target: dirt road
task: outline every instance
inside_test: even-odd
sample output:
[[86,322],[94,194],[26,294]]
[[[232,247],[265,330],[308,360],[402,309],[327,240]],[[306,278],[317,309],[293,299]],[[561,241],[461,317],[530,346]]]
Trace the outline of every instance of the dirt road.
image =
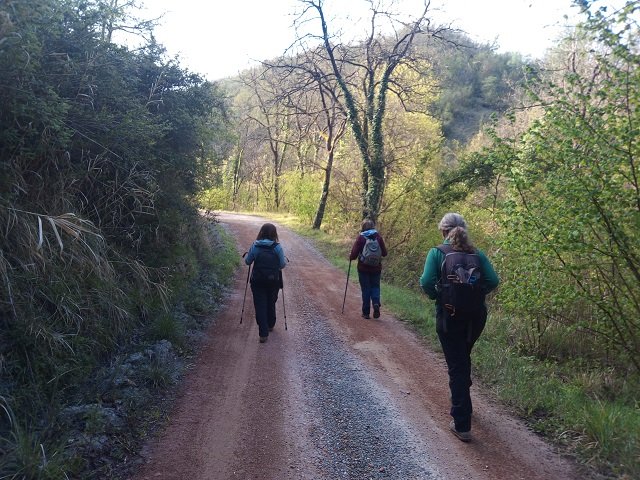
[[[551,451],[539,438],[483,395],[476,384],[472,390],[474,402],[473,442],[463,444],[448,431],[448,381],[443,358],[429,350],[419,338],[402,323],[383,310],[381,319],[361,319],[358,283],[350,284],[344,316],[341,311],[346,275],[331,265],[303,239],[279,226],[280,241],[290,262],[284,272],[285,313],[281,295],[278,302],[278,323],[265,344],[259,344],[250,290],[247,295],[243,324],[239,324],[247,271],[244,267],[237,274],[232,295],[210,329],[197,362],[186,381],[167,428],[145,450],[146,464],[135,479],[187,479],[192,480],[231,479],[520,479],[549,480],[582,478],[572,464]],[[265,219],[222,213],[218,219],[235,236],[240,254],[248,249]],[[289,327],[285,332],[284,313]]]

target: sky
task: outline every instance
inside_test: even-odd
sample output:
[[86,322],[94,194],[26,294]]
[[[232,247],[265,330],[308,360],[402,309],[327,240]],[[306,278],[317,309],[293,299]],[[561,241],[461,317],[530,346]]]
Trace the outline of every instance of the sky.
[[[296,37],[291,25],[301,4],[296,0],[145,0],[145,8],[137,14],[147,19],[164,15],[155,31],[156,39],[166,47],[170,56],[178,55],[183,66],[211,80],[232,76],[261,60],[273,58],[283,53]],[[449,23],[465,32],[477,42],[496,42],[499,52],[514,51],[538,59],[559,37],[568,23],[575,22],[576,9],[571,7],[571,0],[432,0],[430,9],[436,22]],[[357,6],[367,4],[362,0],[326,0],[325,12],[331,27],[343,26],[344,31],[355,38],[364,29],[357,24],[365,11],[358,11]],[[424,0],[397,0],[397,9],[415,14],[420,12]]]

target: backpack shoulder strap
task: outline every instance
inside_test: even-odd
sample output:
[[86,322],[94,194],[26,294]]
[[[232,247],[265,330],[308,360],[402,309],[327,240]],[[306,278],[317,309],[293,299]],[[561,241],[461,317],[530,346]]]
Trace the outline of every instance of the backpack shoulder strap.
[[454,250],[452,248],[449,244],[442,244],[435,247],[435,248],[439,250],[444,256],[444,257],[440,265],[438,283],[442,283],[445,275],[444,273],[444,269],[446,260],[446,255]]
[[[449,244],[442,244],[435,247],[436,248],[446,255],[455,251],[451,245]],[[473,252],[467,252],[459,251],[457,252],[473,255],[477,255],[479,251],[475,248]]]
[[453,249],[451,245],[447,244],[442,244],[435,247],[435,248],[442,252],[445,255],[453,251]]

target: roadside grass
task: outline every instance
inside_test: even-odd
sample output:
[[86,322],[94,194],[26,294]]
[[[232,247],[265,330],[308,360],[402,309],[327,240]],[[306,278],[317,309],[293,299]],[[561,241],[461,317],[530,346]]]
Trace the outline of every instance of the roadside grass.
[[156,355],[147,367],[147,380],[150,386],[155,389],[165,389],[174,383],[173,372],[173,366],[163,358]]
[[[559,363],[521,355],[509,339],[510,321],[497,310],[491,313],[485,331],[476,345],[473,356],[474,373],[495,396],[515,413],[523,418],[532,429],[555,443],[566,454],[573,455],[580,462],[594,469],[600,478],[616,478],[623,479],[640,478],[640,402],[638,398],[639,385],[632,378],[619,380],[612,385],[611,374],[605,367],[586,366],[578,361]],[[434,350],[441,351],[435,330],[434,311],[433,304],[416,289],[401,288],[382,282],[383,307],[394,313],[397,318],[410,324],[428,341]],[[336,237],[303,225],[292,215],[265,214],[269,217],[288,227],[309,240],[336,266],[346,272],[348,267],[347,255],[353,239]],[[351,283],[357,286],[357,277],[351,273]]]
[[189,290],[182,293],[183,300],[186,312],[195,317],[203,318],[210,314],[216,307],[224,290],[215,286],[227,287],[233,280],[235,271],[239,264],[239,258],[236,248],[234,238],[220,225],[212,224],[205,231],[207,238],[203,239],[208,245],[204,251],[198,252],[198,260],[203,267],[199,281],[195,284],[190,285]]
[[[52,443],[45,437],[45,433],[39,432],[31,428],[24,428],[14,415],[4,398],[0,396],[0,412],[3,417],[1,421],[9,422],[10,429],[6,436],[0,436],[0,472],[9,471],[16,472],[10,477],[3,476],[2,478],[23,478],[27,479],[36,478],[44,480],[51,480],[64,478],[66,466],[58,454],[64,447],[57,442]],[[47,450],[48,446],[54,450]]]
[[604,385],[610,382],[609,373],[605,368],[584,367],[577,362],[558,363],[520,355],[515,347],[510,345],[506,333],[509,322],[497,313],[491,317],[486,329],[474,350],[474,362],[475,372],[500,400],[525,419],[532,429],[564,447],[567,452],[574,454],[579,461],[592,467],[607,478],[640,478],[640,417],[637,393],[639,387],[632,378],[621,380],[614,390],[610,390]]
[[209,254],[205,255],[206,260],[219,280],[228,284],[232,281],[234,272],[239,263],[237,251],[235,245],[235,240],[225,229],[218,226],[213,226],[209,231],[216,253],[215,258]]
[[[202,229],[193,229],[192,234],[202,235],[197,239],[185,237],[183,244],[162,252],[163,258],[158,264],[169,265],[173,269],[163,289],[163,295],[130,289],[125,292],[132,312],[139,315],[139,323],[125,334],[108,344],[97,332],[92,338],[74,340],[76,345],[82,340],[91,347],[73,353],[72,364],[83,368],[82,374],[61,368],[46,373],[51,387],[46,392],[40,388],[18,391],[10,398],[0,395],[0,478],[55,480],[66,478],[129,478],[132,465],[122,460],[140,448],[142,441],[166,419],[176,383],[193,357],[213,312],[218,309],[239,263],[234,240],[219,224],[205,222]],[[56,390],[58,378],[73,373],[78,380],[74,389]],[[30,407],[13,411],[17,393],[32,400],[19,402]],[[65,407],[93,405],[85,415],[71,411]],[[34,362],[31,374],[43,376],[44,367]],[[164,340],[169,342],[168,350],[154,347],[168,344]],[[114,415],[105,415],[106,409]],[[117,421],[122,419],[126,428]]]
[[180,348],[184,348],[185,344],[186,334],[185,326],[180,319],[175,317],[172,312],[165,312],[157,315],[152,321],[149,327],[148,335],[149,340],[154,341],[167,340],[173,344]]
[[437,351],[441,351],[435,330],[435,318],[433,306],[430,300],[425,296],[421,296],[419,292],[383,283],[381,287],[382,298],[384,299],[384,307],[394,313],[395,317],[412,325],[421,335],[429,340],[432,347]]

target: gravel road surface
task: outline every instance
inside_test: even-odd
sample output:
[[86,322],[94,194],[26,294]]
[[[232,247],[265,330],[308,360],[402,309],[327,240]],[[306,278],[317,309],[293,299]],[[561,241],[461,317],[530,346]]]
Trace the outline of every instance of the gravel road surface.
[[[551,480],[584,478],[570,461],[556,454],[548,445],[481,392],[483,387],[473,384],[474,411],[473,442],[463,444],[449,432],[449,394],[445,363],[441,355],[431,351],[414,332],[383,309],[380,319],[362,320],[358,283],[350,283],[344,315],[341,311],[346,275],[331,265],[304,239],[278,225],[279,239],[290,262],[284,271],[284,307],[281,292],[277,306],[278,321],[266,344],[259,344],[250,290],[247,295],[242,325],[239,323],[248,268],[240,268],[224,309],[215,318],[196,363],[187,378],[166,428],[144,448],[145,463],[135,480],[170,479],[183,480],[242,479],[278,480],[287,479],[450,479]],[[239,255],[248,249],[265,219],[223,212],[217,218],[236,239]]]

